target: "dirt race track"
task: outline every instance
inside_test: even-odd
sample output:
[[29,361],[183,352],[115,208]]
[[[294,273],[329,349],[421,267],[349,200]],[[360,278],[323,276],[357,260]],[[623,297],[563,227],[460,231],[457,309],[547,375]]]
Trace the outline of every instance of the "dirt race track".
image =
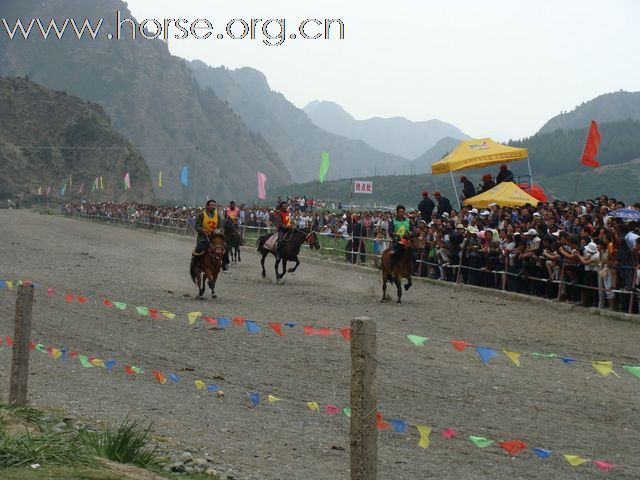
[[[558,360],[524,357],[518,369],[502,354],[484,367],[472,348],[461,354],[445,343],[429,342],[421,349],[406,341],[406,333],[438,339],[458,339],[513,351],[550,352],[587,360],[612,360],[615,364],[640,365],[640,326],[588,314],[581,310],[559,311],[550,307],[417,282],[405,296],[405,304],[379,304],[380,276],[306,262],[279,287],[273,281],[272,259],[268,259],[268,280],[260,278],[257,254],[243,251],[243,261],[219,278],[218,299],[196,300],[187,272],[193,240],[22,211],[0,210],[0,279],[30,279],[57,292],[49,298],[45,288],[37,289],[34,310],[34,338],[51,345],[139,366],[146,372],[156,369],[184,376],[184,383],[160,385],[148,374],[130,378],[121,371],[81,368],[78,362],[57,362],[38,352],[33,353],[30,397],[35,404],[63,407],[84,417],[115,421],[128,413],[155,421],[155,432],[183,444],[205,449],[214,459],[267,479],[348,479],[348,418],[308,411],[305,401],[348,406],[350,373],[349,344],[339,337],[302,336],[302,328],[291,329],[281,339],[268,329],[250,336],[244,328],[215,329],[200,320],[190,327],[184,314],[171,321],[140,317],[132,307],[123,312],[101,306],[102,298],[177,312],[201,311],[206,314],[331,327],[346,327],[352,317],[367,315],[378,323],[378,372],[379,408],[386,418],[398,418],[435,427],[428,450],[419,449],[415,427],[403,435],[386,430],[379,435],[379,479],[559,479],[640,478],[638,447],[640,380],[619,369],[620,377],[601,377],[587,362],[567,366]],[[466,438],[470,434],[499,441],[517,439],[555,452],[545,461],[527,450],[513,457],[494,445],[480,450]],[[571,454],[633,467],[603,474],[589,464],[573,469],[560,455]],[[14,293],[0,289],[0,335],[12,335]],[[226,396],[221,399],[192,387],[195,378],[222,386]],[[7,396],[10,351],[0,351],[1,395]],[[89,297],[85,305],[63,301],[67,292]],[[261,392],[262,404],[253,409],[246,395],[251,391]],[[445,441],[437,431],[451,426],[461,435]],[[269,393],[287,400],[271,405],[265,400]]]

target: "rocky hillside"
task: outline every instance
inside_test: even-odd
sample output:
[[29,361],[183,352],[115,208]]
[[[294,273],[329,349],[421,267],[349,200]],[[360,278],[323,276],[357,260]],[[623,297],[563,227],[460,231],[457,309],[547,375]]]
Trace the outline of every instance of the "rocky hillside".
[[[56,197],[71,173],[73,185],[67,187],[64,199],[80,198],[79,189],[84,184],[84,198],[106,198],[121,201],[129,200],[150,201],[153,195],[148,168],[144,159],[134,146],[113,129],[109,118],[100,106],[60,92],[54,92],[23,78],[0,79],[0,184],[0,198],[29,196],[42,187],[44,194],[51,185],[51,196]],[[98,193],[89,193],[90,185],[97,176],[103,176],[104,190]],[[123,178],[126,172],[130,173],[132,188],[129,192],[124,190]]]
[[412,163],[415,167],[415,171],[418,173],[431,172],[431,165],[440,160],[454,149],[455,149],[460,142],[460,139],[450,137],[446,137],[438,141],[435,145],[425,152],[419,157],[412,161]]
[[263,136],[276,151],[296,181],[309,181],[317,178],[321,155],[323,151],[329,152],[331,157],[331,167],[328,174],[329,179],[369,175],[378,172],[408,169],[408,162],[404,158],[377,150],[359,140],[354,140],[325,131],[314,124],[301,109],[297,108],[280,93],[272,91],[263,73],[251,68],[245,68],[230,70],[223,67],[213,68],[200,61],[195,61],[190,64],[195,76],[202,86],[211,87],[217,96],[227,101],[252,131]]
[[458,139],[465,139],[470,138],[453,125],[434,119],[426,121],[414,122],[402,117],[388,118],[382,118],[376,117],[364,120],[357,120],[353,117],[339,105],[332,102],[322,101],[314,101],[305,106],[304,110],[316,125],[330,132],[354,139],[361,140],[380,151],[392,153],[410,159],[414,159],[436,144],[440,140],[446,137],[452,137]]
[[[100,18],[106,19],[98,40],[78,40],[71,30],[62,41],[55,39],[44,40],[36,34],[28,40],[17,39],[0,42],[0,76],[28,76],[35,81],[55,90],[62,90],[100,104],[112,118],[114,127],[139,148],[147,160],[154,183],[159,171],[163,171],[164,187],[156,190],[156,196],[163,198],[182,199],[188,194],[188,201],[201,203],[208,194],[220,200],[256,194],[256,171],[266,172],[270,186],[289,182],[291,177],[273,149],[258,135],[249,130],[238,115],[212,92],[201,88],[184,61],[170,54],[165,43],[159,40],[132,39],[108,40],[107,34],[115,31],[115,13],[118,9],[124,18],[133,18],[125,3],[119,0],[88,1],[84,0],[2,0],[2,16],[8,19],[38,17],[43,19],[72,17],[78,19],[91,18],[96,25]],[[191,182],[187,192],[179,184],[179,171],[185,163],[191,167]]]
[[636,120],[640,120],[640,92],[633,92],[619,91],[619,92],[604,94],[597,97],[576,107],[573,111],[569,112],[563,113],[551,119],[540,129],[539,133],[548,133],[560,129],[564,131],[588,128],[592,119],[600,123],[611,123],[629,119]]

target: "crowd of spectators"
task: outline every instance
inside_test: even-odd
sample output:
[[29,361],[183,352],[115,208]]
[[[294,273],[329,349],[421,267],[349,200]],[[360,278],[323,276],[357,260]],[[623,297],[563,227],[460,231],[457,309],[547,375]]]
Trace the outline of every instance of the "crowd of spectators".
[[[637,291],[639,283],[640,221],[622,221],[609,213],[625,207],[624,203],[605,196],[580,202],[555,201],[520,207],[500,207],[494,204],[483,210],[464,205],[460,211],[452,208],[450,201],[435,191],[433,201],[428,192],[423,192],[423,197],[416,209],[408,209],[415,262],[414,274],[431,278],[566,300],[584,305],[628,311],[632,293]],[[316,202],[305,197],[288,197],[292,217],[298,228],[307,228],[345,240],[343,250],[346,261],[378,265],[380,255],[389,244],[388,227],[394,212],[377,209],[355,212],[344,210],[340,203]],[[109,202],[95,203],[61,204],[62,211],[82,213],[108,221],[127,222],[144,228],[169,227],[191,232],[194,218],[200,209],[128,203],[120,204]],[[270,229],[273,206],[248,206],[241,204],[238,224],[256,228],[261,232]],[[640,213],[640,203],[627,207]],[[637,311],[637,300],[631,310]]]

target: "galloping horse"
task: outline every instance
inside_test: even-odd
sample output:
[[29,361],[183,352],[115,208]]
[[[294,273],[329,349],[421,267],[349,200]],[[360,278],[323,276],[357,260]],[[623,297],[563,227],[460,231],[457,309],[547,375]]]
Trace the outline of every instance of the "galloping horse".
[[383,293],[381,302],[386,304],[387,300],[386,290],[387,286],[387,282],[395,284],[397,289],[397,303],[401,303],[402,293],[401,282],[402,278],[407,278],[407,283],[403,286],[407,292],[412,285],[411,273],[412,274],[413,247],[408,240],[403,241],[401,240],[396,247],[400,250],[395,255],[390,247],[383,252],[381,259],[381,263],[383,286]]
[[224,236],[220,233],[214,233],[209,240],[209,248],[202,255],[200,261],[191,264],[190,273],[192,280],[197,286],[199,290],[198,298],[202,298],[204,292],[206,288],[205,279],[211,291],[211,298],[216,298],[215,289],[216,280],[220,271],[225,251],[225,241]]
[[[298,256],[301,247],[305,242],[313,249],[319,249],[321,248],[314,231],[308,232],[305,230],[293,229],[290,233],[286,233],[281,250],[281,258],[277,257],[274,251],[265,248],[265,243],[273,234],[267,234],[260,237],[257,242],[257,251],[262,254],[261,262],[262,270],[262,277],[265,278],[266,274],[264,262],[266,257],[271,252],[276,258],[275,266],[276,280],[282,279],[286,272],[292,273],[296,270],[300,263]],[[294,267],[286,269],[287,261],[295,261]],[[278,269],[281,260],[282,262],[282,273],[280,274]]]
[[229,253],[230,261],[236,263],[241,261],[240,251],[240,247],[242,244],[242,238],[240,234],[238,225],[228,218],[224,225],[224,232],[226,240],[226,248]]

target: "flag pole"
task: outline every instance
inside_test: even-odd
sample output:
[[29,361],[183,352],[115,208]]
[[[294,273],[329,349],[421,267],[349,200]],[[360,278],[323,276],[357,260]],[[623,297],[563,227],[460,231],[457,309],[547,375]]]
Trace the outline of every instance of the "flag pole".
[[450,169],[450,174],[452,182],[458,205],[458,211],[462,210],[461,209],[461,205],[460,198],[458,194],[453,175],[453,173]]
[[589,137],[590,129],[587,134],[587,139],[586,137],[585,143],[583,147],[583,151],[580,158],[581,160],[577,168],[577,176],[574,194],[574,201],[578,202],[578,189],[581,175],[580,166],[586,150],[587,144],[589,140]]

